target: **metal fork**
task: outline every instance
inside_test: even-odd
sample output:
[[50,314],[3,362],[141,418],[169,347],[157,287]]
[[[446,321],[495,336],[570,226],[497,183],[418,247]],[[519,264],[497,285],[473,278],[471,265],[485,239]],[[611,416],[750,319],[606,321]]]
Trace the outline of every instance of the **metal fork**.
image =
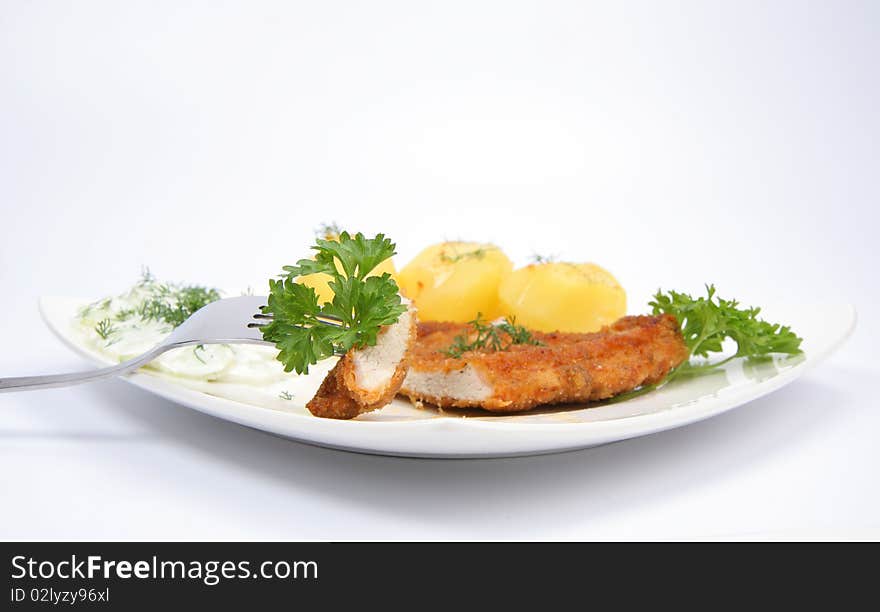
[[[272,344],[263,340],[261,328],[272,319],[271,315],[263,314],[261,309],[267,302],[266,296],[242,296],[223,299],[210,303],[200,309],[176,328],[158,345],[146,353],[117,365],[88,371],[63,374],[17,377],[0,379],[0,392],[40,389],[72,385],[126,374],[146,364],[171,349],[202,344]],[[340,326],[340,321],[334,317],[322,317],[322,324]]]

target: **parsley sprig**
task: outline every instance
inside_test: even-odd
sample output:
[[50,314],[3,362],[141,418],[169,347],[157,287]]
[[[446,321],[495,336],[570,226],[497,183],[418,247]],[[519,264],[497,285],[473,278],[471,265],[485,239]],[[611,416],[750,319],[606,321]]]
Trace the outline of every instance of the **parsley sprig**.
[[762,309],[755,307],[741,308],[738,301],[717,298],[714,285],[706,285],[707,297],[694,298],[689,294],[672,291],[658,291],[650,303],[654,314],[673,314],[679,322],[690,357],[709,358],[711,353],[722,353],[724,340],[731,339],[736,343],[736,351],[722,360],[694,363],[688,360],[673,373],[694,373],[714,369],[736,358],[758,358],[773,354],[799,354],[802,340],[787,326],[768,322],[758,318]]
[[481,349],[493,351],[504,351],[516,344],[542,345],[542,343],[533,337],[530,331],[524,327],[516,324],[515,317],[507,318],[501,323],[496,325],[486,321],[482,318],[482,313],[478,313],[476,318],[467,323],[473,328],[473,338],[468,333],[457,335],[453,340],[453,344],[448,348],[440,351],[451,358],[461,358],[465,352]]
[[[716,298],[715,285],[706,285],[707,296],[695,298],[688,294],[674,291],[658,291],[649,305],[654,315],[672,314],[679,322],[688,352],[688,359],[674,369],[661,381],[652,385],[647,385],[616,396],[608,401],[615,403],[634,398],[668,383],[678,377],[702,374],[712,371],[737,358],[756,360],[775,354],[795,355],[802,352],[800,348],[802,339],[793,332],[790,327],[768,322],[758,318],[762,309],[755,307],[741,308],[739,301]],[[723,359],[712,361],[711,354],[724,353],[723,343],[729,338],[736,344],[736,351]],[[701,361],[693,362],[692,357],[701,357]]]
[[[377,276],[367,276],[376,266],[395,254],[395,245],[381,233],[369,239],[359,232],[353,236],[343,230],[336,240],[316,239],[314,259],[302,259],[292,266],[284,266],[285,277],[271,280],[267,306],[262,309],[264,313],[273,315],[272,321],[262,328],[263,339],[275,344],[279,351],[278,358],[287,372],[308,373],[309,366],[335,354],[346,352],[352,348],[375,345],[380,327],[395,323],[407,307],[401,303],[398,286],[388,273]],[[297,277],[322,272],[331,276],[329,286],[334,294],[332,301],[320,304],[315,290],[297,282]],[[322,319],[329,316],[340,320],[340,326],[324,325]]]

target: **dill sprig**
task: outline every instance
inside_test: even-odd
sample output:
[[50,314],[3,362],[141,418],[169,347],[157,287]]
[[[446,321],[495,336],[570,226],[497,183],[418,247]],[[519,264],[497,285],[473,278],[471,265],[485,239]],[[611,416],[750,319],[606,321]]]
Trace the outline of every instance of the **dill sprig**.
[[316,238],[327,240],[338,240],[343,230],[337,222],[332,221],[330,222],[321,224],[316,228],[315,233]]
[[446,251],[442,251],[439,256],[440,260],[446,263],[456,263],[463,260],[471,258],[477,259],[481,259],[486,255],[487,249],[483,247],[481,247],[470,251],[449,255]]
[[283,391],[279,393],[279,398],[283,400],[289,401],[293,399],[293,394],[292,394],[287,391]]
[[501,323],[495,326],[510,337],[512,344],[527,344],[539,346],[543,344],[534,338],[529,330],[523,326],[516,324],[516,318],[511,316],[507,318]]
[[198,310],[207,304],[220,299],[219,290],[195,285],[177,286],[166,284],[154,284],[149,287],[151,294],[140,306],[137,312],[144,320],[162,321],[176,328]]
[[[220,299],[220,292],[216,289],[195,285],[181,285],[158,282],[147,267],[143,267],[140,278],[128,292],[120,296],[107,298],[96,301],[80,309],[78,314],[80,319],[90,324],[99,318],[103,318],[94,327],[95,332],[103,339],[118,331],[122,332],[143,322],[155,321],[176,328],[206,304]],[[114,323],[122,324],[117,327]]]
[[537,253],[534,253],[530,258],[531,263],[535,264],[539,264],[552,263],[557,261],[558,256],[554,255],[545,255]]
[[137,309],[133,308],[124,308],[117,311],[114,316],[115,320],[120,321],[124,321],[130,318],[137,313]]
[[506,318],[503,322],[496,325],[486,321],[482,317],[482,313],[478,313],[476,318],[467,323],[473,328],[473,335],[467,333],[458,335],[454,338],[451,347],[440,351],[449,357],[460,358],[467,352],[482,349],[493,351],[507,351],[511,346],[524,344],[540,346],[544,344],[533,337],[532,333],[524,327],[516,324],[515,317]]
[[204,344],[199,344],[194,347],[193,352],[194,357],[203,364],[208,364],[199,354],[200,351],[205,351],[205,347]]
[[94,329],[97,334],[104,340],[108,339],[110,335],[114,333],[116,329],[108,318],[105,318],[97,323]]
[[112,301],[112,298],[106,298],[86,305],[79,310],[78,315],[81,318],[87,318],[94,310],[104,310],[108,309]]
[[141,277],[136,286],[144,286],[155,283],[156,281],[155,277],[152,273],[149,267],[145,266],[141,266]]

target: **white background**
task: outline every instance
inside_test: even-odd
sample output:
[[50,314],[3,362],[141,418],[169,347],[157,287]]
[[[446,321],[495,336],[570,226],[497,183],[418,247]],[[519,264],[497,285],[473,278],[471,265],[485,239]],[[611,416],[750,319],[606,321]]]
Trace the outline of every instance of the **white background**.
[[880,4],[874,2],[322,2],[4,2],[0,6],[0,280],[5,315],[0,322],[0,374],[9,375],[72,370],[85,366],[56,342],[38,319],[37,297],[46,294],[97,297],[122,291],[147,264],[160,278],[260,290],[282,265],[301,257],[319,222],[335,220],[348,228],[388,233],[399,245],[398,267],[428,243],[452,237],[496,241],[521,265],[535,252],[603,264],[628,288],[631,312],[639,312],[657,286],[697,291],[705,280],[745,302],[852,301],[861,313],[858,331],[838,354],[792,386],[723,416],[687,428],[587,451],[545,457],[486,461],[428,461],[362,456],[299,445],[189,411],[116,381],[75,388],[0,396],[0,537],[13,539],[598,538],[806,537],[876,534],[880,527],[877,278]]

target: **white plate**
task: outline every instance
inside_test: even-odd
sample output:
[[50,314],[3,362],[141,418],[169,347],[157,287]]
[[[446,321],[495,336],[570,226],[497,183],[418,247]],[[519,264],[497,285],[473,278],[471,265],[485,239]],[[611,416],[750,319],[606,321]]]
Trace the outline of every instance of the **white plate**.
[[[804,354],[793,358],[781,358],[760,364],[731,362],[722,370],[702,377],[677,381],[664,388],[624,402],[586,407],[573,406],[506,416],[494,416],[480,412],[453,412],[414,408],[405,400],[396,400],[386,408],[346,422],[311,417],[301,401],[278,402],[285,407],[262,407],[211,395],[212,383],[192,383],[201,390],[184,385],[181,380],[144,370],[124,377],[128,382],[169,400],[216,417],[303,442],[333,448],[384,455],[442,458],[482,458],[552,453],[580,449],[679,427],[717,415],[760,397],[790,383],[837,348],[855,328],[856,310],[850,305],[794,304],[762,310],[769,320],[783,320],[804,338]],[[68,298],[43,298],[40,303],[43,318],[55,334],[74,351],[99,364],[107,364],[107,359],[85,346],[72,323],[79,306],[88,301]],[[318,385],[324,369],[313,372],[304,383]]]

